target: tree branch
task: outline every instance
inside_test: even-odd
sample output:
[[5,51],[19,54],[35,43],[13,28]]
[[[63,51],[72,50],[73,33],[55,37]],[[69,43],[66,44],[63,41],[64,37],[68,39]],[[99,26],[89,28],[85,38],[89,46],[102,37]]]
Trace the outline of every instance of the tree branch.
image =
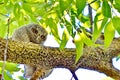
[[[97,47],[85,47],[83,53],[84,53],[82,57],[80,59],[76,65],[75,62],[75,57],[76,53],[75,49],[65,49],[61,51],[60,52],[59,48],[46,47],[39,45],[31,43],[19,42],[14,41],[10,40],[9,41],[8,47],[7,60],[9,62],[17,63],[22,64],[27,64],[44,68],[48,68],[49,69],[51,68],[62,67],[70,69],[72,71],[74,71],[81,67],[82,68],[90,69],[92,70],[96,70],[100,72],[102,72],[111,77],[115,79],[115,80],[119,80],[120,78],[120,71],[116,69],[112,66],[112,58],[116,57],[119,53],[120,55],[120,39],[114,39],[112,43],[108,49],[105,49],[101,47],[103,46]],[[5,39],[0,38],[0,60],[4,60],[4,55],[5,43],[6,45]]]

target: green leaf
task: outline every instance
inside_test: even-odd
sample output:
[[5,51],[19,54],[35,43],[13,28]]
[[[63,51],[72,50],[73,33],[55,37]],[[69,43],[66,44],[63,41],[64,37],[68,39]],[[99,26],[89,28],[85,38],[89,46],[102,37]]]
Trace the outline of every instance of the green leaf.
[[17,2],[14,6],[14,10],[13,11],[16,18],[19,19],[20,15],[20,6]]
[[94,43],[96,41],[100,34],[101,33],[97,30],[97,26],[94,26],[93,35],[92,39]]
[[75,36],[74,40],[76,48],[76,58],[75,63],[77,63],[80,58],[83,54],[83,46],[84,44],[82,39],[80,35],[80,33],[77,33]]
[[84,43],[89,46],[92,46],[93,44],[92,40],[89,39],[91,38],[89,38],[82,32],[80,35]]
[[81,22],[84,23],[88,21],[89,21],[89,16],[86,16],[82,14],[80,15],[78,16],[80,17],[78,17]]
[[30,17],[33,22],[36,22],[37,21],[35,16],[33,14],[29,14]]
[[97,10],[100,6],[100,1],[98,0],[99,1],[95,1],[95,2],[90,4],[91,7],[95,10]]
[[117,10],[120,14],[120,5],[118,4],[113,4],[115,9],[117,9]]
[[102,12],[105,17],[109,17],[110,19],[111,15],[111,9],[109,3],[108,5],[108,1],[103,1],[102,8]]
[[31,4],[27,3],[23,3],[22,5],[23,9],[29,13],[33,14]]
[[0,67],[0,74],[2,74],[2,67]]
[[76,4],[77,12],[78,15],[82,12],[85,7],[86,3],[86,0],[76,0]]
[[115,3],[120,5],[120,0],[115,0]]
[[8,0],[4,0],[4,1],[5,6],[8,2]]
[[119,13],[120,11],[120,0],[115,0],[115,4],[113,4],[116,10],[117,9]]
[[[9,1],[6,6],[4,6],[6,10],[5,11],[7,10],[6,14],[14,13],[13,12],[14,4],[10,1]],[[9,4],[8,5],[8,3],[9,3]],[[3,7],[3,9],[4,9],[4,8]]]
[[[47,14],[51,11],[47,11],[46,13],[46,8],[48,8],[44,5],[48,5],[44,2],[37,4],[33,4],[32,8],[35,9],[33,11],[35,12],[35,16],[36,15],[42,16]],[[50,8],[50,7],[49,6],[49,8]]]
[[[70,18],[71,22],[73,26],[77,26],[76,25],[75,17],[76,19],[75,15],[71,15]],[[72,13],[71,12],[71,14],[72,14]],[[72,26],[71,25],[71,27],[72,27]]]
[[109,46],[111,43],[113,39],[115,34],[115,30],[113,26],[112,21],[110,21],[110,22],[106,24],[104,31],[104,37],[105,39],[104,40],[105,48],[109,47]]
[[80,14],[78,17],[78,19],[81,20],[79,21],[85,25],[82,25],[86,28],[90,28],[90,19],[88,15],[86,17],[84,14]]
[[120,35],[120,17],[115,16],[114,18],[113,16],[112,22],[114,27]]
[[2,22],[1,21],[0,28],[0,37],[3,37],[4,39],[6,32],[7,26]]
[[100,15],[101,14],[97,14],[95,17],[94,24],[93,37],[92,39],[94,43],[100,35],[108,20],[108,18],[106,17],[103,18],[103,20],[101,20],[101,23],[98,18]]
[[100,30],[102,31],[102,30],[106,24],[108,20],[109,19],[105,17],[102,21]]
[[4,72],[4,79],[7,80],[13,80],[12,77],[12,76],[9,72],[5,71]]
[[66,10],[69,6],[70,8],[70,4],[71,4],[73,0],[59,0],[60,4],[60,8],[62,15],[65,9]]
[[[6,62],[6,68],[5,69],[11,72],[16,71],[16,72],[20,70],[20,68],[18,68],[18,64]],[[0,67],[2,67],[3,66],[3,62],[1,60],[0,62]]]
[[29,80],[24,78],[26,77],[21,76],[18,76],[19,79],[22,80]]
[[58,32],[58,28],[56,23],[54,19],[50,18],[47,18],[46,21],[46,25],[50,27],[51,31],[55,38],[58,43],[59,43],[60,38]]
[[[11,73],[8,71],[4,70],[4,76],[3,74],[4,80],[13,80]],[[0,68],[0,74],[2,74],[2,68]]]
[[60,50],[63,50],[65,47],[69,39],[69,34],[67,30],[65,29],[62,35],[62,40],[60,44]]
[[65,21],[65,25],[67,30],[72,37],[73,35],[73,27],[71,23],[66,20]]
[[[113,3],[113,0],[110,0],[111,3]],[[116,0],[119,1],[120,1],[120,0]]]

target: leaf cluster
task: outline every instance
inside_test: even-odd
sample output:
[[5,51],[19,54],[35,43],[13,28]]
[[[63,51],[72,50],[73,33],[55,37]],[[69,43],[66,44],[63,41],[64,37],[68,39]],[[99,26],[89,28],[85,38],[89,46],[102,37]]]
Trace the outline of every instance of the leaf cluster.
[[[119,15],[120,9],[120,0],[0,0],[0,8],[1,6],[0,15],[0,36],[5,37],[6,33],[7,23],[7,19],[10,18],[10,35],[12,35],[12,32],[18,27],[22,25],[27,24],[32,22],[41,24],[42,25],[46,28],[47,28],[49,33],[53,35],[56,40],[60,45],[60,50],[63,50],[71,36],[73,40],[73,42],[76,46],[76,53],[77,51],[76,58],[76,63],[82,55],[84,45],[90,46],[94,46],[96,41],[101,34],[102,33],[104,33],[104,46],[105,48],[109,47],[109,46],[115,35],[115,31],[119,33],[117,34],[120,34],[120,25],[119,27],[120,19]],[[60,36],[59,28],[63,29],[63,31],[62,36]],[[87,8],[90,6],[92,10],[92,14],[88,12],[90,11]],[[93,21],[90,16],[90,15],[92,15]],[[91,23],[92,21],[92,25]]]

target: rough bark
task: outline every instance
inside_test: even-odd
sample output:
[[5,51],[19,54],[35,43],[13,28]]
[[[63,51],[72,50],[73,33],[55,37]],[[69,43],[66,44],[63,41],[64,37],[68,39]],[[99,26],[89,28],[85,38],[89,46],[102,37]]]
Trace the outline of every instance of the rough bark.
[[[78,69],[79,68],[84,68],[89,69],[96,70],[100,72],[102,72],[111,77],[115,79],[116,80],[120,80],[120,71],[114,68],[112,64],[112,58],[116,57],[119,53],[120,55],[120,39],[114,39],[112,43],[108,49],[104,49],[102,46],[96,47],[85,47],[83,53],[84,53],[82,57],[80,59],[76,65],[75,62],[75,57],[76,53],[75,49],[65,49],[61,51],[60,52],[59,48],[47,47],[31,43],[19,42],[14,41],[10,40],[9,40],[7,56],[7,61],[10,62],[22,64],[27,64],[35,66],[50,68],[61,67],[67,68],[74,71]],[[1,38],[0,39],[0,60],[3,60],[4,52],[6,41],[5,39]]]

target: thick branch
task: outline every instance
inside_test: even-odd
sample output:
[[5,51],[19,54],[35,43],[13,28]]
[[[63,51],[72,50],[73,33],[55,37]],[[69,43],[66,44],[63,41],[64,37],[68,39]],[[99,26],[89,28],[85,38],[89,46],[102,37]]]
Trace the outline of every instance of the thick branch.
[[[80,59],[78,63],[79,64],[75,64],[75,57],[76,53],[75,49],[65,49],[62,51],[59,50],[59,48],[46,47],[39,45],[31,43],[17,42],[10,40],[9,41],[7,57],[7,61],[10,62],[18,63],[23,64],[27,64],[35,66],[43,67],[48,68],[63,67],[67,68],[73,71],[74,71],[80,67],[83,68],[95,70],[102,72],[115,79],[118,80],[120,79],[120,71],[116,69],[112,66],[112,59],[120,53],[120,39],[115,39],[112,43],[110,47],[106,50],[103,49],[105,48],[99,47],[85,47],[84,50],[84,54]],[[0,38],[0,60],[3,60],[3,54],[5,47],[5,39]]]

